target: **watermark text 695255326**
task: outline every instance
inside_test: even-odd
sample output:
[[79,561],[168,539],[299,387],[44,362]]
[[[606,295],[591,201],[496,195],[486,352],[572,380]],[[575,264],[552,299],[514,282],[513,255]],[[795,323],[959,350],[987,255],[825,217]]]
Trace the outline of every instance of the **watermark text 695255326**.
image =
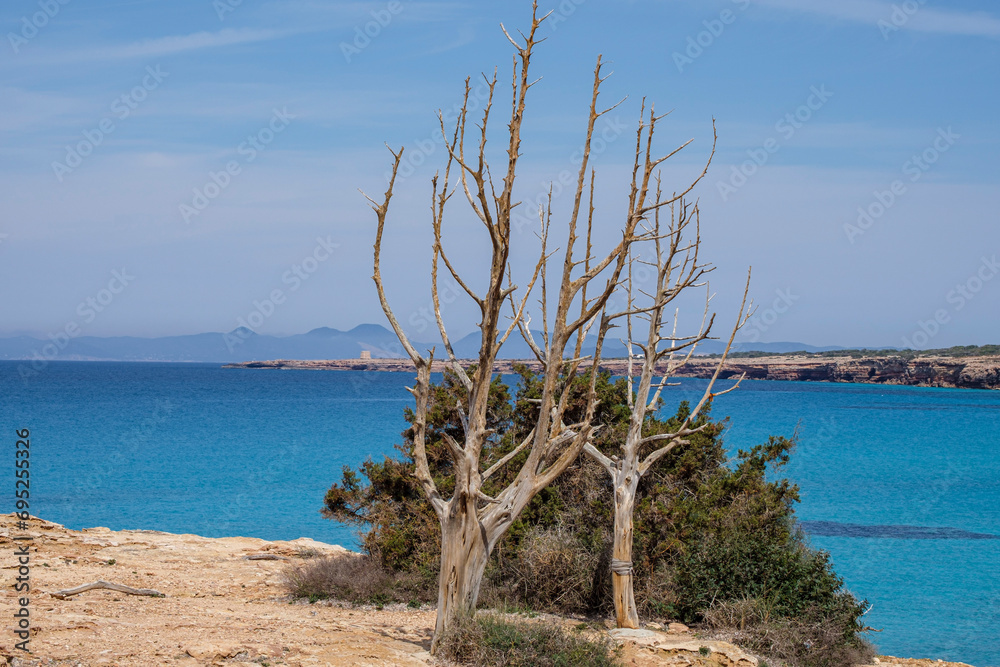
[[[32,537],[28,535],[15,535],[12,539],[14,544],[15,570],[16,574],[13,588],[16,594],[16,610],[13,614],[15,627],[14,634],[20,641],[14,644],[17,650],[28,652],[31,633],[30,592],[30,566]],[[30,433],[27,428],[16,431],[17,439],[15,449],[15,504],[17,521],[15,525],[18,531],[27,531],[29,527],[30,513]]]

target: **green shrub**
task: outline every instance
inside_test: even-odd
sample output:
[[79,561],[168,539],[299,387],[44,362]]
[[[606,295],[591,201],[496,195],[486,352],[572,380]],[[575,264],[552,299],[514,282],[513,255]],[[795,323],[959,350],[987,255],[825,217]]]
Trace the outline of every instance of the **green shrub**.
[[679,558],[672,578],[679,599],[673,608],[677,617],[684,622],[696,622],[714,600],[737,600],[749,597],[769,601],[772,612],[779,616],[796,616],[813,607],[835,615],[850,608],[859,615],[865,608],[846,594],[839,592],[842,582],[831,570],[828,554],[811,550],[800,544],[767,543],[748,533],[711,534],[702,542],[692,546]]
[[853,611],[847,607],[840,610],[825,610],[810,608],[792,617],[777,615],[769,603],[759,599],[744,600],[716,603],[704,613],[706,627],[725,634],[741,645],[780,664],[796,667],[841,667],[845,665],[870,664],[875,652],[871,645],[859,637],[844,638],[844,627],[854,620]]
[[476,667],[617,667],[621,665],[612,641],[608,637],[588,638],[577,632],[571,633],[552,623],[510,620],[489,613],[481,613],[473,617],[459,616],[441,639],[439,656],[460,664]]
[[[852,648],[864,628],[860,621],[865,606],[844,589],[826,554],[812,550],[796,526],[794,512],[799,489],[779,474],[794,450],[795,438],[774,437],[730,460],[723,443],[724,421],[713,421],[707,407],[692,426],[701,430],[686,438],[689,442],[671,451],[640,481],[634,518],[634,577],[637,606],[642,617],[700,623],[713,605],[747,599],[766,600],[772,619],[822,618],[824,628],[836,627],[839,644]],[[536,496],[497,545],[487,569],[480,603],[497,607],[526,608],[557,613],[605,614],[612,610],[610,578],[613,499],[610,476],[587,456],[581,456],[560,478]],[[440,526],[413,474],[412,443],[404,431],[399,457],[363,463],[360,473],[347,469],[325,497],[325,515],[361,527],[363,550],[380,568],[423,589],[423,599],[435,599],[440,541]],[[497,378],[491,388],[489,412],[493,433],[483,448],[485,466],[505,455],[529,432],[537,416],[538,376],[520,366],[514,388]],[[428,419],[428,453],[432,474],[445,497],[452,463],[441,434],[463,437],[456,404],[468,405],[464,388],[448,372],[434,388]],[[597,379],[599,406],[596,422],[604,426],[593,444],[605,454],[614,455],[628,426],[627,383],[602,372]],[[691,412],[683,401],[673,416],[649,417],[642,431],[649,435],[674,430]],[[566,423],[576,421],[583,409],[582,397],[588,378],[583,375],[561,390],[569,392]],[[484,492],[491,496],[511,482],[526,454],[522,453],[484,485]]]

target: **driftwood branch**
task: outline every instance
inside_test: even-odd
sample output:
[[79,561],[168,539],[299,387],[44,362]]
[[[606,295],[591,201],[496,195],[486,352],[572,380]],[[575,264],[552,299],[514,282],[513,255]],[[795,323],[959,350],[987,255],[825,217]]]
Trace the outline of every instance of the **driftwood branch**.
[[131,595],[147,596],[154,597],[166,597],[164,593],[151,589],[138,589],[123,585],[101,580],[100,580],[73,588],[50,593],[52,596],[60,599],[64,599],[93,589],[107,589]]

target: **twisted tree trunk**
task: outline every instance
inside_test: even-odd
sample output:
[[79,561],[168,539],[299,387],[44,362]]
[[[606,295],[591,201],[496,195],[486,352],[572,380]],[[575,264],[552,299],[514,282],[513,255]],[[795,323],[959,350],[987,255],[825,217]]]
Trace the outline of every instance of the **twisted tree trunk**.
[[441,562],[439,580],[438,610],[434,636],[432,642],[432,653],[436,651],[444,630],[449,627],[456,616],[463,613],[470,613],[475,610],[485,569],[489,556],[489,549],[480,526],[473,501],[470,512],[468,503],[441,520],[442,533]]
[[614,508],[614,535],[612,561],[611,565],[613,594],[617,628],[639,628],[639,622],[634,595],[632,554],[633,550],[633,515],[639,476],[634,470],[620,472],[615,485]]

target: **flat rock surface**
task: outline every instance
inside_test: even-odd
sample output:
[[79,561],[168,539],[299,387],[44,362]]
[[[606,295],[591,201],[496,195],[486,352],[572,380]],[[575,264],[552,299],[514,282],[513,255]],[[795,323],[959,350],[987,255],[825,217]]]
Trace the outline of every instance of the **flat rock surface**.
[[[312,604],[292,601],[282,585],[284,569],[310,556],[347,553],[344,548],[307,539],[271,542],[253,538],[208,538],[151,531],[112,531],[101,527],[72,532],[59,525],[32,518],[27,532],[16,530],[14,515],[0,515],[0,564],[4,579],[0,601],[5,630],[0,637],[0,664],[19,665],[149,667],[164,665],[216,665],[258,667],[263,664],[296,666],[412,666],[437,664],[428,653],[434,621],[434,609],[393,606],[380,610],[319,602]],[[625,665],[692,665],[710,667],[756,667],[757,660],[731,644],[700,639],[678,623],[665,630],[619,631]],[[12,587],[17,566],[13,536],[33,535],[30,545],[31,655],[15,649],[11,620],[19,596]],[[160,592],[166,597],[135,596],[110,590],[94,589],[63,599],[53,598],[52,593],[100,580]],[[945,667],[948,663],[881,658],[881,667]],[[246,558],[262,554],[274,555],[280,559]]]
[[[71,532],[56,524],[31,519],[31,577],[32,661],[14,648],[14,635],[8,627],[0,637],[0,665],[17,656],[20,664],[97,665],[125,666],[242,664],[367,666],[426,665],[434,615],[432,610],[369,611],[320,604],[290,603],[282,585],[282,570],[305,555],[345,553],[344,548],[307,539],[279,542],[239,537],[215,539],[150,531],[112,531],[102,528]],[[14,566],[12,534],[17,534],[11,514],[0,517],[0,547],[5,583],[0,601],[4,618],[9,620],[17,602],[11,585]],[[163,598],[134,596],[107,590],[91,590],[61,601],[50,593],[99,580],[162,592]],[[262,552],[282,556],[290,560],[248,560],[244,557]]]

